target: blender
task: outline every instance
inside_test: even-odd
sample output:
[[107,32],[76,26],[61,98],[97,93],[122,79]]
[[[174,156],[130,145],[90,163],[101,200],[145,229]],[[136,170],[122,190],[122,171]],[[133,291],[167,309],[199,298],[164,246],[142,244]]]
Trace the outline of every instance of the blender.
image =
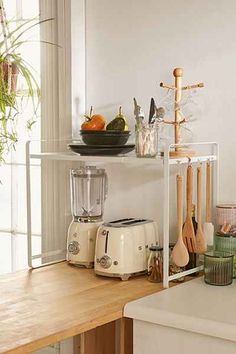
[[104,169],[97,168],[94,166],[86,166],[76,169],[71,169],[70,172],[71,200],[71,207],[73,218],[68,230],[67,245],[67,261],[72,264],[79,266],[83,266],[87,268],[92,268],[94,264],[94,258],[96,237],[97,229],[102,223],[104,204],[107,194],[107,175]]

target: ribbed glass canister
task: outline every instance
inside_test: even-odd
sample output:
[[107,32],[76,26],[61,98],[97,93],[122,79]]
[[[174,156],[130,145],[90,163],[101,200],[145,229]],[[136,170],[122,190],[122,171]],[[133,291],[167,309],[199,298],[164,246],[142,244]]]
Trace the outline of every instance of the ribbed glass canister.
[[204,279],[207,284],[214,285],[222,286],[231,284],[233,279],[233,255],[229,253],[223,252],[212,251],[204,254]]

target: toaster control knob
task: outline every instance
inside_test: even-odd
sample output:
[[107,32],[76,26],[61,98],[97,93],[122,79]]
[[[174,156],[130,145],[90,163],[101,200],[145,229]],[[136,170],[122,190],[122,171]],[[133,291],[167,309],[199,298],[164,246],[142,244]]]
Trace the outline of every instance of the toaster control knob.
[[106,268],[106,269],[111,267],[112,263],[112,261],[110,257],[105,255],[106,256],[101,257],[100,262],[101,267]]
[[68,246],[68,251],[74,255],[77,255],[79,253],[80,249],[79,243],[77,241],[73,241],[69,243]]

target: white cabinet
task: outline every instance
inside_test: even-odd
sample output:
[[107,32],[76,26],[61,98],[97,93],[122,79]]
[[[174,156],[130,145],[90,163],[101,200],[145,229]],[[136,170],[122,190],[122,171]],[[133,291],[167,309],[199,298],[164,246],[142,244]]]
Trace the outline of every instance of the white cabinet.
[[127,304],[124,310],[124,316],[134,319],[134,354],[200,354],[236,354],[236,286],[236,282],[229,286],[221,287],[212,286],[205,284],[203,278],[199,278],[149,296],[145,297]]
[[234,342],[200,334],[195,333],[174,328],[150,323],[143,321],[134,320],[134,350],[133,354],[190,354],[188,353],[195,354],[236,354],[236,342]]

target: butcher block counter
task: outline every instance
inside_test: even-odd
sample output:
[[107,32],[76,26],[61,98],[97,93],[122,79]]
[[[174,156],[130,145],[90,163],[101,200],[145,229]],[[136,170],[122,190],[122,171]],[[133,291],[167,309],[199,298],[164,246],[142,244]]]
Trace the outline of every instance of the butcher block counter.
[[122,318],[124,305],[131,301],[156,292],[162,290],[162,284],[151,283],[147,281],[146,277],[138,277],[122,283],[119,279],[96,277],[93,270],[75,268],[64,262],[37,269],[18,272],[0,276],[0,353],[23,354],[29,353],[59,341],[85,332],[102,325]]

